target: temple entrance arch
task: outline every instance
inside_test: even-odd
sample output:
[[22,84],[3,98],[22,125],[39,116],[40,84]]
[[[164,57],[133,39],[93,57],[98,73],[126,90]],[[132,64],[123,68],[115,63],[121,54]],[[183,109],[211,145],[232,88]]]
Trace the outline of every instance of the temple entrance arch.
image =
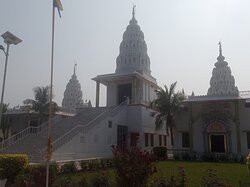
[[227,135],[227,131],[224,124],[223,124],[219,122],[213,122],[208,125],[206,131],[207,129],[208,139],[209,147],[209,151],[213,153],[226,153],[228,150]]

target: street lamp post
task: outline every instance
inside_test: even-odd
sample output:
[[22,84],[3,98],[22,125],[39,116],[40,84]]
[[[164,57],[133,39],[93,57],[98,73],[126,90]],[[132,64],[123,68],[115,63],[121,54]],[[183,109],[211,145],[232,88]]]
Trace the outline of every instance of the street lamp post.
[[5,33],[1,35],[4,40],[4,44],[5,42],[7,46],[6,52],[5,49],[2,45],[0,45],[0,49],[4,52],[5,56],[5,62],[4,73],[2,86],[2,90],[0,106],[0,128],[1,126],[2,117],[3,105],[4,94],[5,88],[5,84],[6,78],[7,68],[9,53],[9,48],[11,44],[17,45],[18,44],[23,41],[17,37],[8,31],[6,32]]

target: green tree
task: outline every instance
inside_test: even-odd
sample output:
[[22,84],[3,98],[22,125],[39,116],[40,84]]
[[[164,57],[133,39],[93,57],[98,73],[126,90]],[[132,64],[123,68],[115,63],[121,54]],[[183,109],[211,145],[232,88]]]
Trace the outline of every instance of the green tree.
[[3,104],[3,111],[2,109],[3,116],[2,114],[1,128],[0,126],[3,136],[4,141],[6,138],[7,140],[10,131],[11,123],[11,119],[9,118],[10,117],[4,114],[7,112],[9,104]]
[[[34,93],[35,99],[27,99],[23,102],[28,108],[37,112],[38,112],[39,116],[39,120],[38,124],[40,125],[44,122],[44,118],[49,112],[49,86],[44,86],[46,87],[41,86],[41,87],[38,86],[33,89]],[[54,101],[52,104],[53,108],[52,106],[53,113],[54,112],[58,110],[58,107],[56,103]]]
[[159,112],[156,115],[156,121],[155,119],[156,129],[160,129],[165,122],[166,129],[168,133],[169,130],[171,137],[171,145],[174,145],[173,138],[173,128],[175,125],[175,118],[178,111],[180,111],[180,110],[182,106],[182,102],[185,98],[184,90],[176,92],[175,91],[175,87],[176,89],[177,82],[171,84],[169,88],[165,85],[164,84],[164,88],[159,88],[159,89],[155,91],[157,96],[157,100],[156,98],[151,104],[152,108]]

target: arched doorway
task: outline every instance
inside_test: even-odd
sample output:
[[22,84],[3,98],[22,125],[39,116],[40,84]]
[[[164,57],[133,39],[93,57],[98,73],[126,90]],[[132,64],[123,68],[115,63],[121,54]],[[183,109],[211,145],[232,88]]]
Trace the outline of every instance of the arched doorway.
[[209,151],[213,153],[226,153],[228,150],[227,129],[226,131],[225,125],[219,122],[212,122],[214,123],[210,123],[207,127],[208,141],[209,147]]

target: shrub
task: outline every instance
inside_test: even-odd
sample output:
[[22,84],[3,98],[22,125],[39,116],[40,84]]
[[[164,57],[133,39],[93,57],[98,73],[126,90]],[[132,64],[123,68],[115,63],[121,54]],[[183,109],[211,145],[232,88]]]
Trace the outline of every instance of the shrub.
[[90,160],[88,164],[88,167],[89,171],[95,171],[100,169],[100,161],[96,159],[92,160]]
[[83,176],[81,176],[79,180],[80,181],[77,181],[75,186],[84,187],[88,186],[88,183],[85,177]]
[[117,176],[117,181],[120,187],[125,186],[135,187],[145,185],[146,182],[149,176],[156,172],[156,169],[153,163],[155,160],[155,155],[146,151],[142,151],[142,150],[136,147],[129,150],[125,149],[121,149],[120,147],[116,146],[112,146],[112,150],[114,157],[114,163],[115,169]]
[[[39,187],[41,186],[42,187],[46,185],[46,165],[44,164],[41,164],[37,165],[33,165],[29,166],[30,179],[31,179],[30,183],[34,185],[34,184]],[[53,184],[58,173],[58,165],[56,163],[52,163],[50,164],[49,173],[49,183],[50,185]]]
[[84,171],[88,171],[89,169],[88,170],[89,164],[88,165],[89,161],[85,160],[81,160],[83,161],[80,161],[81,170]]
[[73,161],[66,163],[63,165],[62,164],[61,171],[62,173],[67,174],[73,174],[77,172],[77,167],[75,162]]
[[15,182],[16,185],[22,187],[28,187],[30,183],[30,172],[29,174],[28,169],[24,169],[26,170],[20,172],[16,177]]
[[202,158],[203,161],[212,162],[217,161],[215,155],[216,154],[206,152],[204,153],[203,153],[201,158]]
[[174,175],[170,177],[162,176],[158,177],[154,180],[151,182],[149,186],[152,187],[175,187],[179,186],[177,184],[177,180],[175,176]]
[[114,165],[113,160],[114,159],[108,158],[106,159],[101,159],[100,161],[100,165],[101,169],[104,169],[113,168]]
[[174,160],[180,160],[180,154],[178,153],[174,153],[173,158],[174,156]]
[[28,156],[23,154],[1,154],[0,157],[0,167],[1,169],[0,174],[0,178],[4,179],[5,178],[9,180],[7,181],[14,182],[16,176],[27,167],[28,163]]
[[162,160],[166,159],[167,157],[167,148],[165,147],[154,147],[153,150],[154,154],[156,155],[157,159]]
[[90,186],[97,187],[106,187],[110,186],[109,178],[107,174],[108,173],[102,172],[98,172],[100,173],[97,173],[94,175],[93,176],[91,179],[91,183],[92,185]]
[[190,154],[191,153],[186,152],[182,152],[181,155],[181,159],[187,161],[192,159],[192,158]]
[[246,158],[246,164],[249,172],[250,172],[250,152]]
[[[73,186],[73,181],[71,177],[69,176],[63,176],[65,177],[61,177],[54,182],[52,186],[55,187],[73,187],[74,185]],[[76,184],[75,186],[77,186]]]

